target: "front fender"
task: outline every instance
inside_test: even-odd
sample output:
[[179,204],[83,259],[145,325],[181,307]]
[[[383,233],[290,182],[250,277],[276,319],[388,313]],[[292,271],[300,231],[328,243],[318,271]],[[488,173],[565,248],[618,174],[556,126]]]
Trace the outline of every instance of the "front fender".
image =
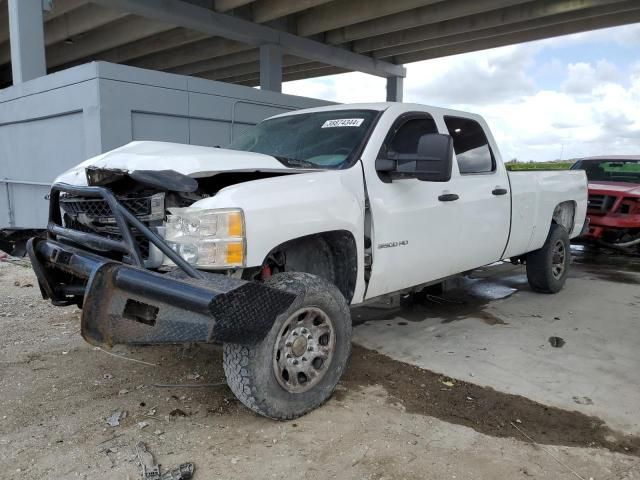
[[355,237],[358,256],[358,279],[353,301],[360,299],[364,291],[364,217],[365,203],[364,186],[361,166],[359,162],[349,169],[314,172],[288,175],[252,181],[227,187],[214,196],[194,203],[191,208],[213,209],[218,208],[242,208],[245,216],[247,245],[246,267],[260,266],[270,251],[279,245],[293,239],[317,233],[339,230],[349,231]]

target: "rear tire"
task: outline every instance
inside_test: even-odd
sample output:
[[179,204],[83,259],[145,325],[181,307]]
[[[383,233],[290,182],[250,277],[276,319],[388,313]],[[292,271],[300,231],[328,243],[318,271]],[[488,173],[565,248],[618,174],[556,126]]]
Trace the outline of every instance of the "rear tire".
[[548,236],[543,247],[526,255],[526,266],[527,276],[529,284],[534,291],[545,293],[556,293],[562,289],[566,281],[568,275],[571,255],[569,235],[564,227],[554,223],[551,226]]
[[243,404],[260,415],[279,420],[294,419],[318,407],[330,398],[347,365],[351,352],[351,340],[352,328],[350,310],[344,297],[334,285],[316,276],[305,273],[289,272],[275,275],[265,283],[272,287],[292,292],[299,295],[293,304],[277,318],[269,333],[260,343],[253,345],[225,344],[223,348],[224,369],[229,387]]

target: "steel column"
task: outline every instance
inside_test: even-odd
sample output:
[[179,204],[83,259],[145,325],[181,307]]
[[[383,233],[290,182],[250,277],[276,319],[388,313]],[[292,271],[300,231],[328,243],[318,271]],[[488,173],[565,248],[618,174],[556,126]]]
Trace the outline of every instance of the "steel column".
[[283,55],[282,50],[279,46],[270,44],[260,46],[260,86],[261,90],[266,90],[278,92],[282,92],[282,59]]
[[394,102],[403,102],[403,77],[394,76],[387,78],[387,83],[386,87],[387,95],[387,101]]
[[43,19],[43,0],[9,0],[8,5],[13,83],[17,84],[46,75],[45,49]]

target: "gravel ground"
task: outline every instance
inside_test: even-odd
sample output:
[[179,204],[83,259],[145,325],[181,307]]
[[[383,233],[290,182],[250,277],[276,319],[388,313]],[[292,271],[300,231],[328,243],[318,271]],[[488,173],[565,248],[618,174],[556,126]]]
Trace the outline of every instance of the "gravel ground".
[[[80,312],[76,307],[56,308],[41,299],[32,270],[0,261],[0,477],[32,479],[102,478],[109,479],[141,479],[135,446],[143,440],[163,468],[172,468],[183,462],[195,462],[197,479],[331,478],[386,479],[533,479],[640,479],[639,439],[610,430],[599,419],[542,405],[522,397],[510,395],[445,377],[394,360],[357,346],[348,371],[333,398],[325,406],[293,422],[275,422],[253,415],[234,398],[224,382],[220,350],[217,346],[115,348],[112,355],[86,344],[79,335]],[[110,426],[106,420],[113,412],[123,412],[119,426]],[[170,383],[189,386],[167,387]]]

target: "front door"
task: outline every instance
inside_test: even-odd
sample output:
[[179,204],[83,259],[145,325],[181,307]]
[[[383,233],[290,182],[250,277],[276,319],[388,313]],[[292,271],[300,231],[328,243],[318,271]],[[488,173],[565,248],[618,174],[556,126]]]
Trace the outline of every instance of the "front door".
[[[453,274],[456,266],[450,261],[456,250],[455,244],[461,232],[460,223],[455,219],[459,213],[459,205],[454,201],[441,201],[454,189],[455,177],[449,182],[428,182],[410,178],[389,180],[375,171],[373,159],[369,159],[364,167],[372,221],[372,236],[371,240],[372,268],[366,299],[403,289]],[[403,115],[392,125],[379,154],[384,155],[389,151],[406,154],[417,153],[419,137],[427,133],[439,133],[433,117],[424,111]]]

